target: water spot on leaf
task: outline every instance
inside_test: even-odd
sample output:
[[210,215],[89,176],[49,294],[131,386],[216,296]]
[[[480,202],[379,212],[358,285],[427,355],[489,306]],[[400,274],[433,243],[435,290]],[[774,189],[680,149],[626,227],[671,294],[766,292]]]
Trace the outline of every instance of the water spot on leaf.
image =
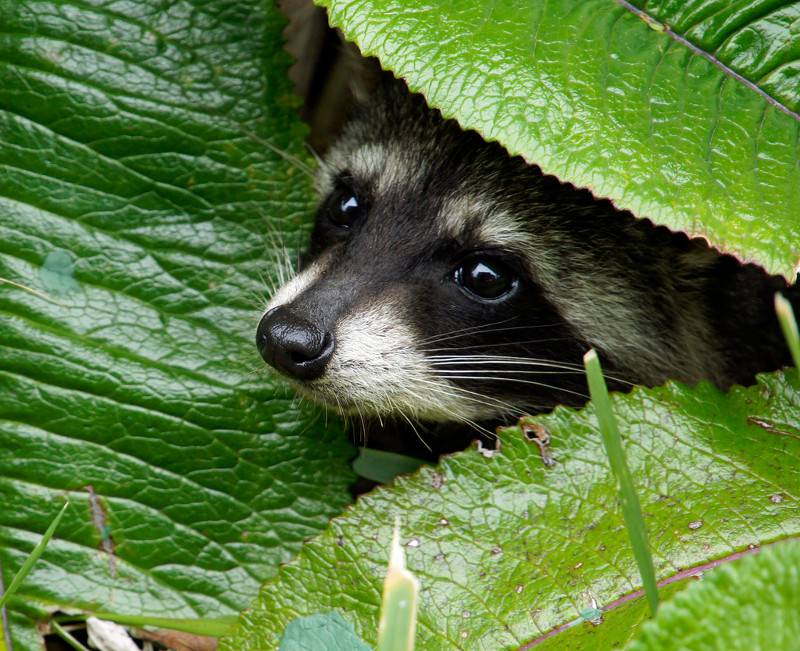
[[582,620],[590,623],[594,625],[599,625],[603,623],[602,613],[599,608],[593,607],[581,611],[580,616]]
[[334,611],[329,613],[320,613],[295,619],[287,625],[280,643],[279,651],[305,651],[309,649],[324,649],[328,651],[370,651],[370,647],[357,635],[351,623],[346,620],[338,612]]
[[599,625],[603,623],[602,611],[601,611],[596,600],[592,597],[590,607],[587,608],[580,612],[580,618],[584,621],[588,622],[594,625]]
[[76,290],[78,287],[78,283],[74,277],[74,264],[72,256],[68,251],[59,248],[52,251],[47,255],[40,271],[40,278],[46,290],[51,293],[57,295],[64,295]]

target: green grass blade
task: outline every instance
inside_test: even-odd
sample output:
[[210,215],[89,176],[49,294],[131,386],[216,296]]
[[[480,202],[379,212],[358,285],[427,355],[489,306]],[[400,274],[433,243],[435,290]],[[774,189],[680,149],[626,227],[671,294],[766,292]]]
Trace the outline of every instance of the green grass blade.
[[775,308],[784,336],[786,340],[792,356],[794,364],[800,374],[800,335],[798,332],[798,327],[791,303],[779,293],[776,293],[774,298]]
[[55,532],[69,504],[68,500],[51,523],[42,538],[28,557],[9,585],[4,594],[0,596],[0,608],[3,608],[7,602],[13,595],[29,573],[33,566],[38,560]]
[[50,624],[52,631],[58,635],[64,642],[77,651],[90,651],[56,621],[52,621]]
[[385,579],[378,635],[377,651],[413,651],[416,629],[417,603],[419,583],[412,573],[406,569],[403,551],[399,543],[399,522],[394,531],[387,574]]
[[238,620],[237,616],[197,619],[165,618],[137,615],[129,615],[106,612],[97,612],[92,615],[100,619],[138,627],[150,626],[158,628],[178,631],[202,636],[221,637],[229,633]]
[[640,504],[627,463],[616,421],[611,406],[599,359],[595,351],[591,349],[583,358],[592,401],[598,418],[605,448],[612,470],[618,482],[623,514],[636,561],[641,577],[651,612],[655,616],[659,603],[655,573]]

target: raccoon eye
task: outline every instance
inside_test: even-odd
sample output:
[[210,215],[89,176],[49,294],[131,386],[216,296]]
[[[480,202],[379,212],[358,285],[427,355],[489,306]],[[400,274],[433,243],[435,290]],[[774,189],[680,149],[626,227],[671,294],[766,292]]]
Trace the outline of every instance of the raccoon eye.
[[348,228],[352,226],[354,222],[362,216],[365,208],[364,203],[352,189],[343,186],[335,190],[330,199],[327,212],[330,221],[339,226],[344,228]]
[[517,279],[515,275],[501,264],[497,262],[484,259],[474,259],[464,264],[455,270],[454,279],[458,285],[479,298],[484,299],[498,299],[513,290],[517,284]]

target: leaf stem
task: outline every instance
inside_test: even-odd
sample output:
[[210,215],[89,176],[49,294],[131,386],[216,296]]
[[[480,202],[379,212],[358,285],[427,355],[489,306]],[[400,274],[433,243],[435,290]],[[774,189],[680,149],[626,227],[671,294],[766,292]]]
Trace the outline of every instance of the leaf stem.
[[626,460],[621,438],[613,412],[598,356],[592,348],[583,358],[592,402],[595,408],[605,448],[612,471],[617,480],[624,519],[651,612],[654,617],[658,607],[659,601],[655,573],[645,525],[638,496],[635,490],[633,480]]

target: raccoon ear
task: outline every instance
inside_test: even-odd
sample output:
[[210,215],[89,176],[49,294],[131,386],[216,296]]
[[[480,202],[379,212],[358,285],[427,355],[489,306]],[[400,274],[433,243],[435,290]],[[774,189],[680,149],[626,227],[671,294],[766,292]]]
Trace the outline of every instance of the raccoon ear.
[[355,44],[347,42],[339,31],[328,27],[325,11],[318,7],[314,7],[313,21],[306,19],[309,23],[318,25],[321,19],[323,30],[315,34],[316,40],[310,37],[302,44],[288,42],[294,48],[289,51],[298,57],[298,63],[289,71],[295,75],[296,90],[304,99],[303,117],[311,128],[309,143],[316,152],[323,154],[335,139],[355,106],[366,101],[380,82],[382,71],[376,58],[363,57]]
[[377,58],[363,56],[355,44],[345,41],[341,33],[336,31],[342,39],[341,60],[341,72],[353,99],[358,104],[365,103],[370,97],[378,85],[383,73]]

